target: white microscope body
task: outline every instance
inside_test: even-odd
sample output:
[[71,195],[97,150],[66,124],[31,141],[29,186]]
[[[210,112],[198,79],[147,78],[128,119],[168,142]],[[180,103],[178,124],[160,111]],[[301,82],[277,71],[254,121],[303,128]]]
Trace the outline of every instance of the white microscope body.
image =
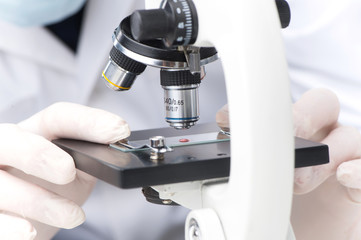
[[[230,128],[232,132],[231,151],[231,166],[229,182],[197,182],[153,187],[165,198],[170,198],[182,205],[194,209],[188,216],[185,230],[187,240],[199,239],[214,240],[228,239],[255,240],[269,240],[295,239],[289,223],[292,198],[294,163],[294,142],[291,115],[291,99],[287,67],[281,34],[280,21],[274,1],[264,0],[227,0],[223,1],[211,0],[194,0],[198,15],[199,29],[197,40],[194,45],[201,47],[215,46],[222,63],[226,81],[230,118]],[[146,0],[146,8],[158,8],[160,4],[158,0]]]

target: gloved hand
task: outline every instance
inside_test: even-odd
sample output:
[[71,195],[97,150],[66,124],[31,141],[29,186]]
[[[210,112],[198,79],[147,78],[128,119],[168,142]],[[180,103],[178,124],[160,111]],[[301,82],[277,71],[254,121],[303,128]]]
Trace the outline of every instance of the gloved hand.
[[81,224],[85,219],[85,215],[79,206],[88,198],[96,179],[76,169],[72,158],[65,152],[53,144],[49,140],[60,138],[72,138],[107,144],[128,137],[130,133],[127,123],[116,115],[100,110],[69,103],[57,103],[36,114],[30,118],[18,124],[0,124],[0,234],[0,239],[35,239],[50,239],[56,232],[58,228],[72,228]]
[[[339,104],[337,97],[330,91],[323,89],[314,89],[304,94],[300,100],[294,104],[293,109],[295,135],[300,137],[327,144],[329,146],[330,164],[295,169],[294,197],[291,221],[294,229],[297,240],[342,240],[361,239],[361,141],[361,135],[356,129],[338,124]],[[228,121],[226,106],[217,113],[217,120],[220,126],[225,127]]]

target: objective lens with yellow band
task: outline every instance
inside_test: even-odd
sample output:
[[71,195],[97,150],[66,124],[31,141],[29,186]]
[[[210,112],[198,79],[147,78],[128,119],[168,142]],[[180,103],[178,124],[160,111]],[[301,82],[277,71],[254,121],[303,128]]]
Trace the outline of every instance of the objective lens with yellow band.
[[117,91],[122,91],[129,90],[137,76],[145,70],[146,65],[133,60],[133,59],[129,58],[114,47],[110,52],[109,60],[103,72],[102,73],[102,77],[105,81],[106,85],[111,89]]

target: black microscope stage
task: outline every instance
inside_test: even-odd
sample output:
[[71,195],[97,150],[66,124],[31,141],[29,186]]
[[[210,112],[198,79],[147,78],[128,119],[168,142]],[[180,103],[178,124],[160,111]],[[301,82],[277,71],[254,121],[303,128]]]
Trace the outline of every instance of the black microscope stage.
[[[75,162],[77,168],[99,179],[121,188],[132,188],[208,179],[225,177],[229,177],[230,165],[230,141],[176,147],[170,152],[165,153],[164,160],[156,162],[150,160],[150,150],[142,151],[124,152],[105,145],[82,141],[69,139],[60,139],[52,141],[72,156]],[[324,164],[329,162],[328,147],[329,146],[295,137],[295,168]],[[173,137],[177,136],[181,139],[183,135],[217,132],[220,129],[214,124],[199,124],[186,131],[181,131],[170,128],[166,128],[146,130],[132,132],[131,136],[127,139],[133,141],[147,139],[153,136],[161,135],[165,137]]]

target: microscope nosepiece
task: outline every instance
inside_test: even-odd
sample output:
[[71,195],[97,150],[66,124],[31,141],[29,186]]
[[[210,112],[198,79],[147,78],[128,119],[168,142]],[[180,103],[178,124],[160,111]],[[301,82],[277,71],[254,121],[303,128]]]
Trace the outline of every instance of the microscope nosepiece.
[[129,90],[137,76],[142,73],[146,69],[146,65],[136,61],[128,57],[114,47],[110,50],[109,60],[103,72],[102,73],[102,77],[105,81],[106,85],[111,89],[117,91],[122,91]]
[[200,74],[191,74],[189,70],[169,70],[161,69],[161,84],[164,90],[164,102],[166,115],[165,119],[170,125],[176,129],[187,129],[194,125],[199,119],[199,104],[198,89],[200,82]]

